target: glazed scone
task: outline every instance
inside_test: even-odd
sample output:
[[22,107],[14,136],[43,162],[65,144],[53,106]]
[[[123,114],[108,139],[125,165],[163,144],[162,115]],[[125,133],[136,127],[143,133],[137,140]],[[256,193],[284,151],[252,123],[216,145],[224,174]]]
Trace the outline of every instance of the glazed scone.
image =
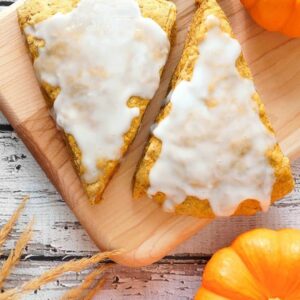
[[56,122],[63,131],[72,155],[75,166],[91,203],[96,203],[100,201],[104,191],[127,149],[134,139],[149,101],[154,95],[159,85],[160,76],[169,54],[171,37],[176,18],[176,8],[173,3],[165,0],[27,0],[18,12],[20,26],[25,35],[36,72],[48,105],[52,109]]
[[255,89],[249,68],[243,57],[240,45],[233,35],[232,29],[223,11],[215,0],[200,0],[196,2],[199,6],[191,25],[182,57],[174,74],[167,103],[159,115],[143,157],[136,172],[133,190],[135,199],[147,196],[160,203],[166,211],[203,218],[212,218],[216,216],[249,215],[261,210],[267,210],[270,204],[292,191],[294,184],[288,158],[284,156],[275,139],[273,130],[265,112],[264,106]]

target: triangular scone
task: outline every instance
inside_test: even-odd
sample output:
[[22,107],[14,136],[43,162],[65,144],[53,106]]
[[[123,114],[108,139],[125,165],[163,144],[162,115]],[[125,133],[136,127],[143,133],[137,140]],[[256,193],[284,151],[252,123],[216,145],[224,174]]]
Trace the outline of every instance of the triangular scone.
[[277,143],[260,97],[255,90],[250,71],[242,55],[240,45],[234,37],[231,27],[224,13],[215,0],[202,0],[192,22],[182,57],[174,75],[167,103],[161,112],[135,176],[134,191],[135,199],[147,195],[162,204],[166,211],[173,211],[179,214],[208,218],[216,216],[243,215],[253,214],[261,209],[266,210],[271,203],[281,198],[292,190],[294,185],[288,158],[284,156]]
[[53,109],[54,116],[58,124],[64,131],[67,143],[71,151],[76,169],[81,178],[89,199],[93,203],[99,202],[105,189],[123,156],[135,137],[147,105],[159,86],[160,75],[168,57],[172,30],[176,19],[176,8],[173,3],[165,0],[27,0],[18,12],[20,26],[26,37],[35,68],[49,107]]

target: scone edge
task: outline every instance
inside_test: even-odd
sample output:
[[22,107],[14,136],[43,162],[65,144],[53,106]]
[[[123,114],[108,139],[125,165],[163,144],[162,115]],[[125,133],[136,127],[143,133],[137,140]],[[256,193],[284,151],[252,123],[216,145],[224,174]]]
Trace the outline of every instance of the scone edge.
[[[44,20],[57,13],[68,13],[78,5],[79,0],[59,1],[61,0],[27,0],[18,10],[18,15],[20,27],[24,34],[26,39],[30,55],[33,61],[38,57],[39,49],[44,46],[44,41],[25,34],[24,30],[26,26],[34,25]],[[159,24],[163,30],[167,33],[170,43],[174,37],[174,32],[176,17],[176,7],[174,3],[166,0],[137,0],[144,17],[149,17]],[[120,161],[99,161],[98,164],[102,166],[104,170],[103,176],[96,182],[92,184],[88,184],[82,181],[84,188],[91,203],[95,204],[101,201],[104,192],[115,172],[117,171]],[[127,107],[138,107],[140,111],[139,116],[132,120],[131,126],[128,132],[124,136],[124,143],[121,149],[121,156],[123,156],[134,139],[138,131],[145,111],[150,100],[137,97],[133,97],[128,100]],[[81,163],[81,152],[73,136],[69,134],[64,133],[65,140],[72,157],[73,164],[78,174],[81,175],[84,173],[84,168]],[[51,108],[60,91],[60,87],[54,87],[43,81],[40,86],[48,106]]]
[[[215,0],[196,0],[198,8],[194,16],[186,41],[182,57],[174,73],[170,89],[171,91],[181,80],[190,80],[192,75],[195,63],[199,54],[197,49],[199,42],[203,39],[206,29],[202,22],[207,16],[212,14],[218,17],[221,21],[221,26],[224,31],[234,37],[233,31],[225,14],[219,5]],[[276,179],[273,189],[271,199],[274,202],[292,191],[294,187],[294,182],[288,158],[284,156],[278,144],[266,154],[270,163],[273,168]],[[135,198],[140,198],[146,195],[150,184],[149,180],[149,176],[151,169],[160,155],[162,145],[161,141],[152,135],[145,149],[144,155],[137,169],[134,182],[133,193]],[[207,200],[201,200],[195,197],[189,196],[184,202],[176,207],[176,213],[182,215],[187,215],[202,218],[214,218],[215,216]],[[261,210],[260,204],[257,200],[249,199],[242,202],[236,211],[234,215],[252,215]],[[266,114],[264,106],[257,92],[253,98],[257,104],[261,121],[265,125],[267,129],[273,132],[271,124]],[[242,54],[237,63],[238,70],[243,77],[252,79],[251,72]],[[169,113],[172,104],[168,103],[161,111],[157,119],[157,123],[164,119]],[[164,202],[166,197],[164,193],[159,192],[152,198],[160,204]]]

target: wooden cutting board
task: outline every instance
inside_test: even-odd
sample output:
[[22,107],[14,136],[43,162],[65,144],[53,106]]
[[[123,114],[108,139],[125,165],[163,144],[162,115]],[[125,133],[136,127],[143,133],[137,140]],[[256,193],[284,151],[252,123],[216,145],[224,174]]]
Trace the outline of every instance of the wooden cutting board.
[[[158,260],[210,222],[210,220],[201,220],[188,217],[180,217],[165,213],[154,203],[147,199],[133,201],[131,195],[131,180],[149,131],[149,127],[153,121],[166,94],[171,75],[182,50],[186,32],[195,8],[193,0],[174,0],[178,7],[178,31],[176,44],[171,54],[166,71],[163,76],[161,87],[146,114],[141,131],[106,192],[103,202],[96,206],[89,205],[73,167],[62,137],[50,116],[34,75],[32,65],[17,23],[16,8],[21,2],[16,3],[0,14],[0,108],[46,173],[93,240],[102,250],[123,248],[127,251],[115,259],[118,263],[130,266],[140,266],[150,264]],[[264,101],[282,147],[292,159],[300,155],[300,39],[290,39],[278,34],[268,33],[254,24],[247,15],[238,0],[224,0],[220,2],[229,17],[235,32],[242,45],[247,59],[253,72],[257,87]]]

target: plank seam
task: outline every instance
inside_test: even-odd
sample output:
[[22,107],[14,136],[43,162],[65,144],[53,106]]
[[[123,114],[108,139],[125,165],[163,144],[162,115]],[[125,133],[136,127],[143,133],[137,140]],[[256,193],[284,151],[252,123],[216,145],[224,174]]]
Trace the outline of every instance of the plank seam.
[[0,133],[3,132],[10,132],[14,130],[12,126],[8,124],[0,124]]
[[[207,255],[176,255],[172,256],[168,256],[164,257],[161,261],[159,261],[155,264],[171,264],[177,261],[181,261],[185,263],[185,264],[189,264],[189,262],[193,264],[195,263],[195,261],[201,264],[210,260],[211,256]],[[26,261],[28,262],[33,261],[54,262],[66,262],[68,261],[82,259],[82,258],[91,257],[89,256],[82,256],[78,255],[72,256],[67,255],[63,256],[56,256],[52,257],[48,256],[32,256],[24,255],[21,257],[21,261]],[[0,256],[0,261],[3,261],[7,259],[9,255],[4,255]],[[107,260],[103,263],[112,263],[112,261],[111,260]],[[27,256],[28,258],[26,259]]]
[[9,6],[13,4],[15,2],[9,1],[0,1],[0,6]]

